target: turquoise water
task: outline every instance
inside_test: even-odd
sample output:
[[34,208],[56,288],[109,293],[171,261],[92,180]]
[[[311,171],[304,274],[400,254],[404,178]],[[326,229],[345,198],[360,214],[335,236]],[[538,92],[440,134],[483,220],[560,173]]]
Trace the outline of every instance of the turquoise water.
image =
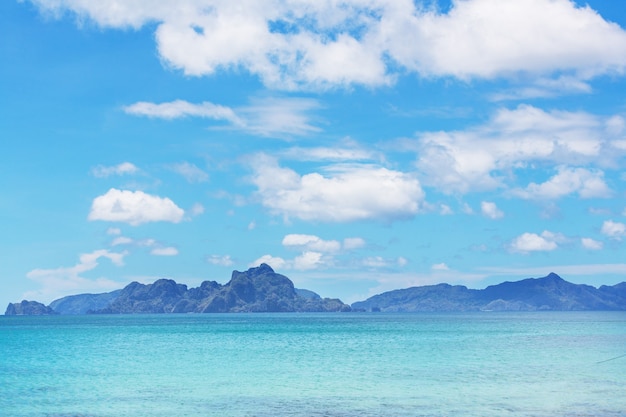
[[534,313],[414,314],[247,314],[16,317],[0,317],[0,415],[13,417],[266,416],[481,416],[626,416],[626,356],[626,316],[625,312],[544,312]]

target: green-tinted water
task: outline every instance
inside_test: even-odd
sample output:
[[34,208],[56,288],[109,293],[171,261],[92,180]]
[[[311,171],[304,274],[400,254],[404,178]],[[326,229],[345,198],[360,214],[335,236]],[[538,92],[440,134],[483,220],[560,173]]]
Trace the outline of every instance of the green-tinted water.
[[112,417],[167,416],[595,416],[626,416],[626,357],[603,362],[626,353],[626,312],[563,313],[535,313],[415,314],[307,314],[0,317],[0,415],[13,417],[54,416]]

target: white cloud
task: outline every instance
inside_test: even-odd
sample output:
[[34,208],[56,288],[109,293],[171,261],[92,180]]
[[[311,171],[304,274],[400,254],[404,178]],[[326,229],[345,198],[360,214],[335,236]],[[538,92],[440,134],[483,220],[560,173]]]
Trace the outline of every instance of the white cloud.
[[268,254],[261,257],[249,264],[250,267],[257,266],[262,263],[266,263],[276,270],[280,269],[285,270],[309,271],[318,269],[332,265],[333,259],[320,252],[312,251],[305,251],[291,260],[290,261],[280,257],[276,257]]
[[286,219],[294,217],[309,221],[342,222],[362,220],[371,220],[390,221],[409,218],[417,214],[424,197],[419,181],[409,174],[369,165],[336,165],[326,168],[325,175],[318,173],[312,173],[301,176],[293,170],[280,167],[274,159],[259,155],[252,163],[254,173],[252,181],[258,188],[257,194],[262,204],[270,209],[272,213],[283,215]]
[[119,190],[112,187],[107,193],[94,199],[92,205],[88,218],[90,220],[97,220],[123,222],[130,224],[134,226],[149,222],[165,221],[169,222],[178,223],[183,219],[184,211],[177,206],[171,199],[155,196],[138,191]]
[[270,266],[275,270],[287,269],[289,266],[287,262],[283,258],[279,257],[275,257],[271,255],[267,254],[262,256],[249,264],[249,267],[254,267],[258,266],[263,263],[264,263]]
[[579,7],[569,0],[534,0],[520,1],[478,0],[456,1],[445,14],[411,0],[344,0],[337,2],[268,0],[263,2],[247,2],[243,8],[238,2],[220,2],[212,0],[183,0],[173,7],[166,2],[120,2],[113,0],[90,2],[78,0],[31,0],[43,10],[62,16],[65,10],[74,11],[79,21],[89,19],[106,28],[137,28],[153,24],[158,52],[164,64],[193,76],[210,75],[220,71],[245,71],[258,76],[268,86],[284,89],[305,88],[324,88],[357,84],[376,86],[390,84],[398,74],[414,72],[426,77],[453,77],[465,80],[474,78],[491,79],[496,77],[517,78],[520,74],[559,79],[564,76],[583,81],[600,74],[623,73],[626,62],[626,34],[618,25],[606,21],[590,7]]
[[282,245],[289,248],[293,248],[301,250],[328,253],[338,252],[341,248],[340,242],[335,240],[324,240],[315,235],[295,234],[289,234],[284,237],[282,241]]
[[382,156],[378,155],[373,152],[353,146],[354,147],[314,147],[310,148],[296,147],[289,148],[280,155],[292,160],[311,161],[328,161],[337,162],[360,161],[364,161],[376,159],[382,159]]
[[561,166],[557,168],[557,174],[542,184],[530,183],[524,190],[518,189],[512,191],[512,194],[527,199],[556,199],[571,194],[576,193],[582,198],[608,198],[613,194],[604,181],[604,172],[597,170],[590,170],[583,168],[573,168]]
[[495,101],[514,100],[520,100],[536,98],[548,98],[560,95],[567,94],[592,93],[592,88],[588,83],[578,78],[570,76],[560,76],[554,79],[539,78],[530,84],[532,85],[515,88],[492,95],[491,99]]
[[112,247],[123,245],[132,245],[136,247],[151,248],[150,254],[158,256],[173,256],[178,255],[179,251],[174,247],[168,247],[164,246],[156,240],[150,238],[137,240],[129,237],[123,236],[116,236],[111,243]]
[[150,252],[150,254],[158,256],[174,256],[179,254],[179,252],[177,248],[173,247],[154,247]]
[[626,129],[626,120],[621,116],[617,115],[608,119],[606,123],[606,130],[609,135],[615,136],[622,135]]
[[540,251],[552,251],[558,248],[557,240],[558,241],[562,240],[562,236],[548,231],[545,231],[540,235],[533,233],[524,233],[516,238],[511,242],[509,247],[512,252],[519,252],[524,253]]
[[108,236],[109,235],[121,235],[121,233],[122,233],[120,228],[116,228],[110,227],[112,228],[108,228],[106,232]]
[[192,183],[196,183],[207,182],[209,179],[209,175],[201,169],[195,165],[186,161],[181,163],[175,164],[170,165],[171,170],[177,173],[185,178],[188,182]]
[[[392,43],[389,48],[391,55],[406,67],[427,75],[451,75],[462,79],[506,76],[520,72],[542,74],[558,71],[573,71],[583,78],[607,71],[623,71],[626,46],[626,35],[619,26],[605,21],[594,11],[587,7],[579,8],[572,2],[565,0],[539,0],[519,1],[476,0],[454,2],[447,16],[426,11],[417,15],[397,8],[398,13],[404,12],[404,18],[397,14],[382,25]],[[621,57],[613,57],[612,52],[620,51]]]
[[[313,125],[310,113],[320,107],[318,100],[308,98],[286,97],[266,97],[252,99],[249,105],[234,109],[210,103],[195,104],[180,100],[159,104],[147,102],[142,102],[125,107],[125,111],[129,114],[161,118],[169,120],[184,117],[200,117],[224,120],[230,122],[232,129],[240,130],[260,136],[281,138],[285,137],[306,135],[322,131],[319,127]],[[178,167],[178,172],[186,176],[190,171],[190,167]],[[197,167],[193,173],[193,177],[197,179]]]
[[129,162],[124,162],[114,166],[107,166],[99,165],[91,169],[92,175],[99,178],[105,178],[114,175],[120,175],[133,174],[139,172],[139,169],[133,164]]
[[316,269],[325,264],[322,253],[313,251],[305,251],[300,255],[296,257],[293,261],[293,269],[300,270],[309,270]]
[[504,213],[499,209],[498,208],[496,204],[492,202],[483,201],[482,203],[481,201],[481,211],[483,215],[491,219],[499,219],[503,217],[504,217]]
[[526,190],[515,189],[515,193],[526,198],[537,196],[551,197],[560,195],[565,192],[576,192],[582,197],[606,196],[610,192],[603,180],[602,171],[566,167],[571,165],[594,164],[607,167],[618,167],[618,162],[626,153],[614,145],[619,136],[610,136],[605,129],[611,118],[605,118],[582,112],[546,111],[527,105],[521,105],[512,110],[501,109],[484,125],[463,131],[419,133],[417,143],[418,159],[416,163],[423,185],[434,187],[446,193],[461,193],[490,190],[507,187],[507,182],[516,177],[510,174],[519,169],[531,170],[546,164],[555,164],[559,166],[557,175],[545,184],[533,184]]
[[172,120],[185,117],[193,117],[208,118],[216,120],[225,120],[237,125],[242,123],[231,108],[207,102],[196,104],[181,100],[177,100],[170,102],[159,103],[143,102],[138,102],[123,108],[127,114]]
[[189,210],[189,214],[192,216],[197,216],[203,214],[205,211],[205,209],[203,205],[199,203],[195,203]]
[[133,239],[128,237],[122,236],[118,236],[111,242],[111,246],[115,246],[132,244],[134,241]]
[[[261,263],[265,263],[277,268],[292,270],[308,271],[337,266],[338,262],[337,256],[342,254],[343,251],[351,251],[365,246],[365,242],[362,238],[354,237],[343,239],[343,245],[340,241],[334,240],[325,240],[315,235],[303,234],[286,234],[282,240],[282,244],[285,248],[298,251],[301,253],[292,259],[286,259],[279,257],[275,257],[269,254],[265,255],[251,263],[250,266],[255,266]],[[365,260],[361,260],[360,263],[369,267],[375,267],[377,261],[373,258],[366,258]],[[398,257],[397,264],[403,267],[407,263],[406,259]],[[388,266],[396,262],[380,258],[384,266]]]
[[433,264],[430,268],[434,271],[448,271],[450,268],[444,263],[440,263],[436,264]]
[[158,244],[156,240],[151,238],[146,238],[148,239],[143,239],[135,241],[134,242],[137,246],[144,247],[152,247]]
[[308,98],[286,98],[268,97],[260,99],[253,99],[249,105],[237,109],[244,123],[240,128],[246,131],[257,135],[269,137],[287,137],[295,135],[300,136],[316,133],[322,130],[313,124],[309,113],[319,108],[320,104],[317,100]]
[[344,239],[343,244],[336,240],[325,240],[315,235],[299,234],[289,234],[284,236],[282,243],[285,248],[299,250],[301,253],[292,260],[284,260],[280,258],[284,263],[285,269],[306,270],[312,270],[335,265],[335,256],[343,250],[349,251],[363,247],[366,242],[360,238],[348,238]]
[[[235,262],[232,260],[230,255],[217,255],[213,254],[215,255],[211,255],[207,258],[207,262],[214,265],[225,266],[232,266]],[[258,264],[254,265],[258,267]],[[263,262],[259,262],[259,264],[261,263]]]
[[599,241],[595,240],[591,238],[581,238],[581,243],[583,247],[589,250],[601,250],[603,247],[603,243]]
[[604,221],[601,229],[601,233],[609,237],[620,241],[622,237],[626,236],[626,224],[619,222],[615,222],[611,220],[606,220],[608,221]]
[[361,248],[365,246],[367,242],[363,239],[358,237],[353,237],[351,238],[345,238],[343,241],[343,248],[346,250],[352,250]]
[[439,213],[442,215],[450,215],[454,214],[454,213],[451,207],[445,204],[440,204],[439,209]]
[[399,267],[402,268],[408,264],[408,260],[404,257],[390,258],[385,258],[381,256],[369,256],[356,261],[357,263],[371,271],[378,270],[391,270],[395,269]]
[[384,258],[380,256],[370,256],[372,257],[367,257],[362,259],[361,262],[362,265],[369,268],[384,268],[394,263],[393,261]]
[[39,283],[41,286],[40,290],[32,291],[24,295],[27,298],[33,298],[47,303],[48,302],[65,295],[88,292],[103,292],[119,288],[121,284],[105,278],[91,279],[82,277],[81,274],[95,269],[99,264],[100,258],[105,258],[112,262],[115,266],[120,266],[124,265],[124,258],[128,252],[113,252],[103,249],[80,255],[79,263],[71,267],[62,267],[54,269],[34,269],[27,273],[27,278]]

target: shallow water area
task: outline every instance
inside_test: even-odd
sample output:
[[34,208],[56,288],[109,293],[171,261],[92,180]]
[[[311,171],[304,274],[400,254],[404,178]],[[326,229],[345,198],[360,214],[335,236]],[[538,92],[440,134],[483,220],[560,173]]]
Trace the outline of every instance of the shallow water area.
[[27,417],[252,416],[542,416],[626,416],[626,356],[626,312],[558,312],[502,313],[483,312],[466,314],[381,314],[359,313],[317,314],[234,314],[13,317],[0,317],[0,416]]

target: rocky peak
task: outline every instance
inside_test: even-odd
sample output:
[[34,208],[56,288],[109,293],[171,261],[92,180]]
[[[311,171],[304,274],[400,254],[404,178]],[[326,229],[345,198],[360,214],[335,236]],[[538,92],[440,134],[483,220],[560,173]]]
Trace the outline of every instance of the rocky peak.
[[52,308],[48,307],[41,303],[34,301],[23,300],[19,303],[10,303],[5,311],[5,315],[54,315],[58,314]]

